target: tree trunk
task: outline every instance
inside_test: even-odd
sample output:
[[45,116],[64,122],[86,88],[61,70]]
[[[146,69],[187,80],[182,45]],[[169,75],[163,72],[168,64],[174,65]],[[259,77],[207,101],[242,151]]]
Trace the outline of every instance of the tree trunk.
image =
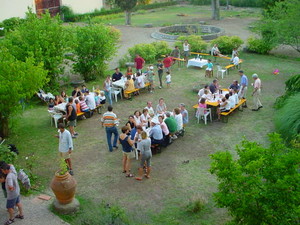
[[229,0],[227,0],[226,3],[226,9],[229,10]]
[[131,25],[131,11],[125,11],[125,25]]
[[215,20],[220,20],[220,4],[219,0],[211,0],[212,10],[212,19]]
[[3,117],[2,116],[0,113],[0,123],[1,121],[0,128],[0,135],[3,139],[3,137],[8,137],[9,132],[8,119],[9,118]]

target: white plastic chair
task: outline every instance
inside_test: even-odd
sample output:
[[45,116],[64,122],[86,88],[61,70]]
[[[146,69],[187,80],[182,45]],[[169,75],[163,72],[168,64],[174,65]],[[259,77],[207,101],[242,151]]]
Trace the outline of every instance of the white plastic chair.
[[117,102],[117,97],[119,93],[122,100],[122,88],[118,88],[112,87],[111,90],[112,97],[114,97],[116,102]]
[[49,113],[51,118],[51,126],[53,126],[53,120],[56,128],[57,128],[57,124],[59,119],[63,118],[63,114],[61,113],[57,113],[54,111],[48,110]]
[[226,71],[224,68],[223,70],[221,66],[217,66],[218,69],[217,74],[217,78],[219,75],[220,72],[223,80],[225,73],[226,75]]
[[[200,119],[203,119],[206,126],[207,122],[207,117],[210,116],[210,120],[212,123],[212,119],[211,110],[210,108],[206,109],[201,107],[202,108],[198,108],[196,114],[196,118],[198,119],[198,123],[200,123]],[[206,110],[206,113],[203,112]]]

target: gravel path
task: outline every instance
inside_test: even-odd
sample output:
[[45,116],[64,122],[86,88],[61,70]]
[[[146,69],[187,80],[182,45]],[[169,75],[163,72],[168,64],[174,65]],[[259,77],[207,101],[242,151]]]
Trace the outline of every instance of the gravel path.
[[[33,225],[66,225],[69,224],[65,222],[60,219],[60,218],[49,211],[49,205],[50,205],[52,201],[51,200],[47,201],[41,200],[36,198],[38,197],[35,196],[32,196],[28,197],[22,197],[21,200],[24,210],[24,214],[25,218],[23,220],[17,219],[14,220],[16,221],[12,224]],[[1,190],[0,193],[0,224],[4,224],[8,218],[8,214],[6,210],[6,200],[3,195]]]

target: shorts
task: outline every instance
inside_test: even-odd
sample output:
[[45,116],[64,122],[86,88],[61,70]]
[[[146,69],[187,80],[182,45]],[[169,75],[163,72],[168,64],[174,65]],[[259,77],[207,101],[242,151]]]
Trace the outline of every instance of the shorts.
[[188,51],[184,51],[183,54],[183,56],[188,57],[190,54],[190,52]]
[[145,153],[143,154],[141,159],[140,166],[142,168],[146,162],[146,167],[150,167],[151,166],[151,162],[152,154],[151,152],[149,153]]
[[70,153],[68,152],[60,152],[60,157],[64,159],[70,159],[71,157]]
[[167,81],[166,84],[171,84],[171,81]]
[[127,158],[128,159],[132,158],[131,157],[132,152],[123,152],[123,156]]
[[18,196],[18,197],[13,199],[7,200],[6,208],[9,209],[10,208],[14,208],[20,201],[20,196]]
[[76,125],[76,120],[71,120],[73,121],[69,121],[69,126],[71,126],[75,127]]

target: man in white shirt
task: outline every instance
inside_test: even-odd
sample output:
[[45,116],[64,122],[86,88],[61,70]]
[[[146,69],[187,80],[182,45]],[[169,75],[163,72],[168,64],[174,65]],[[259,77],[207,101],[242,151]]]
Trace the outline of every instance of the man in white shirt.
[[89,110],[94,110],[96,108],[96,104],[94,96],[95,95],[88,92],[90,91],[86,91],[86,95],[85,97],[87,106],[91,109]]
[[65,129],[65,125],[63,123],[59,123],[58,125],[59,131],[59,136],[58,134],[59,142],[59,151],[60,155],[65,161],[68,167],[70,175],[72,175],[74,174],[72,169],[71,158],[71,154],[73,150],[73,144],[72,137],[69,131]]
[[188,58],[190,54],[190,43],[189,45],[188,40],[185,40],[183,46],[183,55],[186,62],[188,61]]
[[201,99],[204,94],[204,91],[207,90],[209,91],[208,94],[209,92],[210,94],[209,86],[207,85],[205,85],[204,88],[200,89],[198,93],[198,95],[199,101]]
[[263,108],[262,104],[261,103],[259,98],[261,94],[261,80],[259,79],[257,74],[253,74],[252,77],[254,79],[254,83],[253,85],[254,89],[252,94],[253,98],[254,108],[253,107],[252,111],[257,111],[261,108]]
[[239,62],[239,58],[236,54],[233,59],[233,63],[236,67],[237,68],[238,68]]

